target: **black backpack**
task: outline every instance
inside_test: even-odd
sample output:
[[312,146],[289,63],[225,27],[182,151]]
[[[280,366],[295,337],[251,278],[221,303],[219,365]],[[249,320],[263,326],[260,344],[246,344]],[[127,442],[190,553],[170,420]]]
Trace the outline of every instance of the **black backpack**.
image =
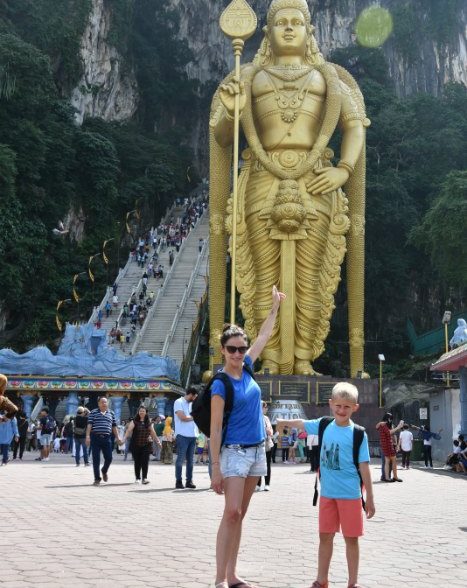
[[[223,423],[223,432],[222,443],[225,436],[229,418],[233,407],[234,397],[234,388],[229,376],[224,371],[220,371],[213,376],[204,389],[201,391],[193,402],[192,407],[191,415],[199,430],[209,438],[210,436],[211,410],[211,389],[214,381],[219,380],[223,382],[226,394],[225,401]],[[248,365],[244,364],[243,368],[254,380],[254,374],[252,370]]]
[[[363,490],[363,483],[359,467],[359,453],[361,445],[364,439],[365,428],[354,423],[353,440],[353,462],[354,464],[360,479],[360,485]],[[334,417],[324,417],[320,420],[318,434],[318,452],[319,460],[321,460],[321,451],[324,432],[328,425],[334,421]],[[316,474],[313,502],[313,506],[316,506],[318,498],[318,480],[321,476],[319,469],[317,475]],[[363,496],[363,491],[362,492],[362,508],[365,509],[365,502]]]
[[55,419],[50,415],[47,415],[46,420],[44,434],[51,434],[55,431],[56,425]]

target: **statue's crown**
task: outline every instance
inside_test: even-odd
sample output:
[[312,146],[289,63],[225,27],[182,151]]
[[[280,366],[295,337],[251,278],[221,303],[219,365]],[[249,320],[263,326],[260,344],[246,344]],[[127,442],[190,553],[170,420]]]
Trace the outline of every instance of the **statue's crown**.
[[308,5],[306,0],[273,0],[270,6],[267,17],[267,25],[269,29],[272,26],[275,16],[279,10],[285,9],[292,8],[299,10],[303,14],[308,25],[311,24],[311,17]]

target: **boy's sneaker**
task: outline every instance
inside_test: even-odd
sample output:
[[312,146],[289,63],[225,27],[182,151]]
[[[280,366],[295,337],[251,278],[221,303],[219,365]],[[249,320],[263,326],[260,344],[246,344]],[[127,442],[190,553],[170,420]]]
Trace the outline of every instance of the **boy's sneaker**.
[[176,483],[175,488],[178,489],[184,489],[184,486],[182,481],[181,480],[177,480]]
[[149,480],[147,479],[143,479],[142,482],[143,485],[145,485],[149,484]]
[[264,490],[265,492],[266,490],[266,492],[270,490],[269,485],[265,485]]

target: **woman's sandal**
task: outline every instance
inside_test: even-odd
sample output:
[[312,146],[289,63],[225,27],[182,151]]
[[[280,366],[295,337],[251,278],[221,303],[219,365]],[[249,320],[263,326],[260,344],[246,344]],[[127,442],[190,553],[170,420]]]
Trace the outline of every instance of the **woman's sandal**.
[[317,581],[315,581],[310,588],[328,588],[329,586],[328,582],[326,582],[323,584],[322,584]]
[[228,586],[228,582],[227,584],[226,580],[215,585],[215,588],[229,588]]

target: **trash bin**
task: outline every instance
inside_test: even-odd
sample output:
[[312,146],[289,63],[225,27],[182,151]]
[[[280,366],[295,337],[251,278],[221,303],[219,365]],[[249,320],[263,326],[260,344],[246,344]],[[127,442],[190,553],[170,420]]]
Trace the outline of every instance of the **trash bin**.
[[414,439],[413,442],[413,446],[411,456],[411,461],[423,461],[424,457],[423,456],[423,441],[420,439]]

